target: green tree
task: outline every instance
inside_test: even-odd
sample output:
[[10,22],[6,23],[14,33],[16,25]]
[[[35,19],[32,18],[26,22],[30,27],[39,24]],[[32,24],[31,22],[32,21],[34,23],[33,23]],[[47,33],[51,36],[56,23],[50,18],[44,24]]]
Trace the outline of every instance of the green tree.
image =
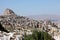
[[46,32],[41,31],[43,32],[40,31],[39,32],[37,31],[33,31],[33,34],[31,35],[26,35],[24,36],[24,40],[55,40]]

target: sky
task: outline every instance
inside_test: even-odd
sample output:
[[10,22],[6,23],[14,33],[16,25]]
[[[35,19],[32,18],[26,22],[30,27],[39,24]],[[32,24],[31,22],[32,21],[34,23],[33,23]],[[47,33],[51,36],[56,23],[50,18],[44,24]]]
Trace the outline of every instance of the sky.
[[17,15],[27,16],[34,15],[60,15],[60,0],[0,0],[0,14],[2,14],[6,8],[12,9]]

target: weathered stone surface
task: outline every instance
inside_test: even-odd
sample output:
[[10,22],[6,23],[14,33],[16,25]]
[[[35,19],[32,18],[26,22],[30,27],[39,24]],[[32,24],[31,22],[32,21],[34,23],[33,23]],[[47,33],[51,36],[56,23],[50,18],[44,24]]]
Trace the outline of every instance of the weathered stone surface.
[[4,15],[14,15],[15,14],[12,10],[7,8],[6,10],[5,8]]

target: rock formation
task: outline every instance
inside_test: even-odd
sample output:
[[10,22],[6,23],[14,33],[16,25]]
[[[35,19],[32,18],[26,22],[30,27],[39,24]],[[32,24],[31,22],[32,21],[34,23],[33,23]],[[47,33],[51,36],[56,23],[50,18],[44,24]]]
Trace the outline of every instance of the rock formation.
[[7,8],[6,10],[5,8],[4,15],[14,15],[15,14],[12,10]]
[[[4,28],[6,28],[8,30],[12,31],[12,30],[18,29],[18,30],[22,28],[27,29],[31,28],[31,29],[39,28],[39,30],[47,31],[46,32],[53,33],[54,31],[52,31],[53,28],[54,30],[57,29],[57,26],[55,27],[55,25],[53,25],[53,23],[50,20],[47,20],[47,21],[37,21],[37,20],[30,19],[26,17],[23,17],[23,16],[18,16],[11,9],[7,9],[5,10],[4,15],[0,16],[0,21]],[[55,29],[54,28],[55,28]]]
[[4,28],[0,22],[0,31],[6,32],[9,33],[9,31]]
[[38,26],[39,22],[38,21],[30,19],[26,17],[14,15],[16,14],[10,9],[6,9],[4,12],[4,15],[0,16],[0,21],[3,25],[5,28],[9,30],[10,28],[10,30],[13,29],[26,28],[37,28],[37,25],[39,28],[39,24]]

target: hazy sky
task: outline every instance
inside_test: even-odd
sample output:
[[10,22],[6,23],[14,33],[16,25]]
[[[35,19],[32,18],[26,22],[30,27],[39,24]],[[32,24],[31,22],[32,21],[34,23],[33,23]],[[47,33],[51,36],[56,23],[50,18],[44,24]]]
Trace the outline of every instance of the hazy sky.
[[55,14],[60,15],[60,0],[0,0],[0,14],[5,10],[3,9],[9,8],[13,10],[16,14],[21,15],[27,16],[30,15],[49,15],[47,14],[52,15],[57,15]]

